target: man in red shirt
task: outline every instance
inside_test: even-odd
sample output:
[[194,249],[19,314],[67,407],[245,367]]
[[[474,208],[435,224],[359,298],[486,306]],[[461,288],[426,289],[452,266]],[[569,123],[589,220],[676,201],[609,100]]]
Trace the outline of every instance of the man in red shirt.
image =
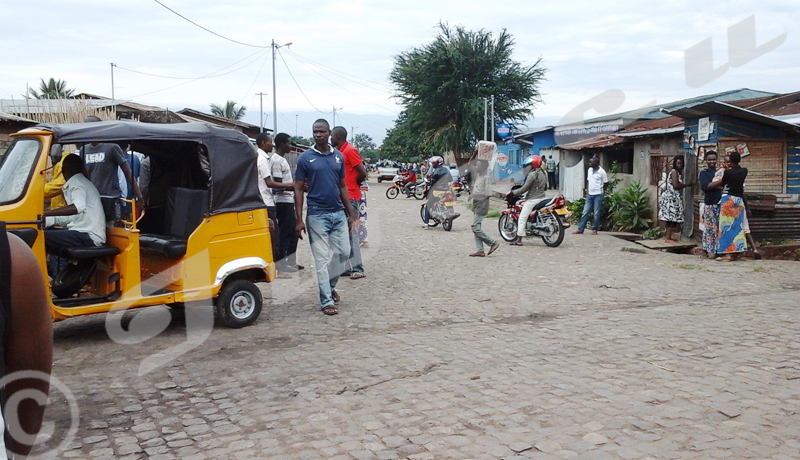
[[[361,196],[360,184],[365,180],[367,173],[362,160],[357,149],[347,142],[347,132],[344,127],[338,126],[331,131],[331,142],[334,147],[341,152],[344,159],[345,181],[353,209],[358,209]],[[360,279],[366,277],[364,271],[360,248],[360,244],[357,225],[351,229],[350,234],[351,250],[347,270],[344,274],[349,274],[351,279]]]

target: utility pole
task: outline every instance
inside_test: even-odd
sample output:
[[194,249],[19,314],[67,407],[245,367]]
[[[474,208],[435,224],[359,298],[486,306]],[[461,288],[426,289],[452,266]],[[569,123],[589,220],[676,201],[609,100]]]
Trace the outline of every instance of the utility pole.
[[352,143],[355,144],[355,129],[358,127],[355,127],[351,126],[351,135]]
[[494,95],[491,95],[491,133],[492,131],[491,137],[491,141],[495,143],[495,121],[494,100]]
[[333,126],[331,127],[336,127],[336,112],[337,110],[341,110],[344,108],[339,108],[337,109],[334,105],[333,110]]
[[265,93],[261,92],[255,94],[260,96],[260,132],[264,132],[264,122],[263,101],[263,95],[265,95]]
[[276,45],[274,39],[272,39],[272,45],[271,43],[272,53],[272,65],[273,87],[273,136],[277,133],[277,108],[276,97],[276,75],[275,64],[276,60],[275,53],[276,50],[282,47],[289,47],[292,43],[290,42],[283,45]]
[[483,98],[484,102],[484,121],[483,136],[483,140],[486,141],[487,139],[487,135],[488,113],[488,99],[485,97]]
[[112,106],[115,106],[115,92],[114,75],[114,71],[115,63],[111,62],[113,63],[110,63],[111,69],[111,79],[112,99]]
[[297,113],[296,115],[296,124],[295,137],[297,137],[298,133],[298,119],[299,115]]

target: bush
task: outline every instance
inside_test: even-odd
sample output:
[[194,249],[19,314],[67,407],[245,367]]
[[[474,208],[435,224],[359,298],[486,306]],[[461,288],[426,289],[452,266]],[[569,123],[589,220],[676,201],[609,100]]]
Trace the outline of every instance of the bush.
[[646,196],[646,190],[642,188],[641,183],[637,181],[627,186],[621,193],[617,194],[617,198],[613,215],[613,228],[617,230],[628,231],[634,231],[646,229],[650,227],[652,221],[648,216],[650,215],[649,202]]
[[665,228],[660,226],[649,229],[642,233],[642,239],[650,240],[654,240],[662,238],[665,234]]

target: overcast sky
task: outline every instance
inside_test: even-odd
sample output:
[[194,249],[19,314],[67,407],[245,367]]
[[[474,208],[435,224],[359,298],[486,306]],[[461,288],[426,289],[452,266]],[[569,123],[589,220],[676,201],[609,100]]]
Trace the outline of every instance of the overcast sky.
[[[280,50],[276,63],[278,130],[300,135],[310,137],[310,124],[320,116],[332,121],[332,107],[337,107],[337,124],[369,134],[379,143],[399,111],[387,78],[397,54],[433,40],[438,21],[496,32],[504,28],[516,39],[515,60],[530,66],[541,56],[548,78],[542,83],[543,103],[535,108],[535,119],[528,122],[530,127],[589,117],[743,87],[775,92],[800,91],[800,35],[794,31],[800,12],[798,0],[724,1],[517,1],[495,2],[435,0],[314,2],[305,0],[282,1],[234,0],[227,2],[199,0],[160,0],[163,4],[204,27],[233,40],[263,48],[237,44],[214,35],[182,19],[153,0],[3,0],[3,24],[0,30],[0,98],[19,98],[27,85],[38,88],[40,78],[60,78],[77,91],[111,97],[111,64],[116,63],[114,74],[115,97],[176,110],[188,107],[208,112],[208,104],[234,100],[247,106],[246,121],[259,124],[259,92],[263,92],[265,126],[272,127],[272,64],[269,43],[293,44]],[[694,57],[687,80],[686,50],[711,38],[715,72]],[[595,96],[610,90],[604,104],[585,104]],[[580,105],[596,106],[598,110],[576,110]],[[729,48],[729,27],[737,42]],[[749,31],[755,32],[755,42],[748,38]]]

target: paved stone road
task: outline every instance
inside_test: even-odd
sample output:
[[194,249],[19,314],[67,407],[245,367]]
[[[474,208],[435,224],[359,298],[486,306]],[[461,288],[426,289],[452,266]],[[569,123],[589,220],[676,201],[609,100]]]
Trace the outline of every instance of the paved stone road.
[[[218,325],[200,346],[144,376],[137,375],[144,359],[187,341],[184,320],[178,316],[162,334],[136,344],[118,344],[107,336],[104,315],[57,323],[54,374],[74,393],[81,423],[70,446],[51,458],[122,459],[613,459],[800,459],[800,282],[797,262],[759,261],[725,264],[685,255],[622,252],[630,243],[605,235],[568,235],[561,248],[546,248],[540,240],[527,240],[524,248],[504,246],[489,258],[472,258],[471,212],[464,208],[452,231],[420,228],[419,201],[384,198],[385,186],[375,186],[369,197],[371,248],[364,250],[368,278],[360,280],[341,279],[341,315],[327,318],[318,311],[312,270],[262,287],[268,300],[260,320],[252,327],[234,331]],[[56,435],[41,450],[61,440],[69,426],[70,407],[64,395],[56,392],[46,413]],[[135,321],[157,318],[161,310],[140,310]],[[300,260],[311,265],[307,242],[302,241]],[[495,236],[496,218],[484,222]]]

